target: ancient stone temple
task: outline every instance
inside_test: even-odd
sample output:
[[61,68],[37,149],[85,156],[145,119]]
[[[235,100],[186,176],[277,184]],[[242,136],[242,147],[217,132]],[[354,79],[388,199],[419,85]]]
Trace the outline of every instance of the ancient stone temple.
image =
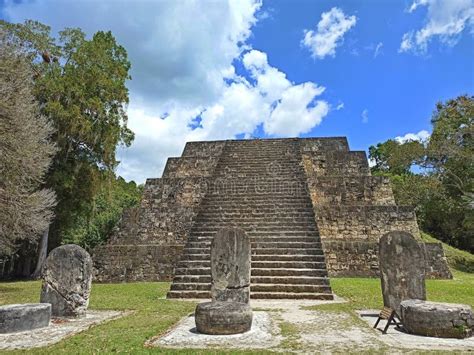
[[187,143],[181,157],[168,159],[162,178],[147,180],[141,205],[124,213],[120,227],[107,244],[96,248],[93,254],[97,281],[107,282],[153,280],[174,280],[168,297],[210,297],[210,244],[216,232],[227,227],[241,228],[250,237],[252,254],[251,271],[251,298],[332,298],[328,276],[378,276],[378,239],[391,230],[409,231],[422,245],[425,253],[427,277],[450,277],[441,244],[422,244],[414,212],[410,207],[396,206],[388,178],[371,176],[365,151],[349,151],[347,139],[343,137],[329,138],[306,138],[216,141]]

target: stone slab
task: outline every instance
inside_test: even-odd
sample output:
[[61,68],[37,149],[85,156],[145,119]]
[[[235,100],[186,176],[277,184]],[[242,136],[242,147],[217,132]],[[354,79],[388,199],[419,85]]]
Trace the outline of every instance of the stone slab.
[[130,314],[130,312],[108,311],[88,311],[85,317],[77,318],[61,319],[53,318],[49,327],[43,328],[11,334],[0,334],[0,350],[28,349],[49,346],[58,342],[68,337],[88,329],[92,326]]
[[467,305],[423,301],[421,300],[406,300],[401,303],[401,315],[404,326],[409,333],[414,334],[444,338],[466,338],[472,336],[474,327],[474,316],[471,307]]
[[44,303],[36,303],[34,304],[15,304],[0,306],[0,332],[1,334],[18,332],[47,327],[49,324],[51,316],[51,305]]
[[281,339],[279,335],[274,334],[278,332],[278,328],[272,320],[269,312],[254,312],[254,317],[251,329],[245,333],[230,335],[210,335],[198,333],[195,327],[195,322],[193,316],[186,317],[175,327],[167,333],[161,336],[150,339],[145,345],[153,347],[170,348],[192,348],[196,349],[211,348],[242,349],[264,349],[276,346],[280,343]]
[[384,305],[394,310],[400,315],[400,302],[409,299],[426,299],[425,276],[425,267],[424,252],[415,238],[410,233],[399,231],[390,232],[382,236],[379,242],[379,259],[382,290]]
[[[382,334],[382,330],[386,324],[386,320],[381,320],[378,326],[379,330],[374,330],[379,336],[377,337],[387,345],[394,348],[398,348],[418,350],[441,351],[474,351],[474,337],[463,339],[437,338],[410,334],[399,330],[392,326],[389,328],[386,334]],[[362,310],[357,312],[362,320],[368,324],[371,328],[375,324],[380,310]]]

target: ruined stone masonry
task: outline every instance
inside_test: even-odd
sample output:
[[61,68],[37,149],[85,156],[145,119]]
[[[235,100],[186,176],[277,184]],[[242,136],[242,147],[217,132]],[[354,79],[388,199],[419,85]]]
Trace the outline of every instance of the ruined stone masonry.
[[427,277],[451,277],[441,245],[436,243],[425,244],[421,242],[415,215],[410,207],[396,206],[388,178],[371,176],[365,152],[350,151],[346,137],[330,138],[306,138],[216,141],[187,143],[181,157],[168,159],[162,178],[147,180],[141,205],[124,213],[120,227],[107,244],[96,248],[93,254],[96,271],[96,280],[104,282],[174,280],[168,297],[210,297],[210,243],[216,232],[225,227],[242,228],[252,241],[251,298],[332,298],[328,276],[378,276],[378,239],[388,231],[399,230],[409,232],[422,244],[427,260],[426,271]]

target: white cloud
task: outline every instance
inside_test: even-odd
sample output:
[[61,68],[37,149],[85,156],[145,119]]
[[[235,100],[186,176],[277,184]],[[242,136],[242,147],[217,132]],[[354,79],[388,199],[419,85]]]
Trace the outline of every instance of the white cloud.
[[81,27],[89,36],[99,30],[111,30],[121,45],[126,48],[132,65],[132,79],[128,85],[131,91],[131,99],[135,102],[159,109],[176,104],[191,106],[209,103],[215,100],[220,94],[224,86],[222,76],[231,66],[233,60],[241,54],[245,48],[243,44],[250,35],[252,26],[257,22],[257,13],[261,6],[261,0],[230,0],[213,2],[211,7],[206,1],[138,1],[116,0],[97,1],[81,0],[75,1],[53,0],[21,1],[7,0],[2,10],[7,19],[16,22],[22,22],[26,19],[34,19],[52,26],[54,32],[69,27]]
[[344,104],[345,103],[341,102],[336,106],[336,110],[338,111],[344,108]]
[[383,42],[379,42],[376,46],[375,48],[373,57],[376,58],[382,53]]
[[369,119],[368,114],[368,109],[364,109],[361,114],[362,122],[363,123],[365,124],[368,123]]
[[412,52],[418,54],[423,54],[427,52],[428,45],[433,38],[438,38],[441,43],[448,46],[454,46],[458,41],[465,28],[470,28],[472,33],[474,29],[474,0],[415,0],[407,11],[411,13],[421,7],[427,6],[427,15],[425,21],[424,27],[416,31],[412,30],[404,34],[400,45],[399,52]]
[[[121,162],[117,172],[126,178],[142,182],[148,177],[160,177],[168,156],[180,156],[186,141],[199,140],[230,139],[241,133],[250,138],[258,127],[263,127],[264,133],[271,136],[294,136],[308,131],[320,123],[330,110],[327,101],[315,99],[326,89],[311,82],[297,84],[290,81],[284,72],[270,65],[266,53],[250,49],[246,42],[257,19],[261,1],[218,1],[211,7],[200,1],[136,2],[132,7],[127,1],[101,2],[68,2],[57,0],[39,0],[35,2],[7,2],[5,10],[9,20],[17,22],[29,17],[53,26],[54,31],[73,26],[81,27],[89,36],[97,30],[111,30],[119,42],[127,49],[132,65],[132,79],[128,85],[130,89],[129,126],[135,133],[135,140],[130,148],[119,148],[117,156]],[[233,61],[241,61],[244,77],[236,74]]]
[[305,34],[301,44],[310,50],[314,58],[322,59],[327,56],[335,56],[336,47],[342,44],[344,34],[351,29],[355,25],[357,20],[355,16],[346,16],[341,9],[334,7],[329,11],[321,14],[321,19],[317,25],[316,31],[310,30],[305,30]]
[[272,135],[277,135],[296,136],[301,133],[307,133],[315,126],[320,124],[323,117],[327,115],[329,108],[328,102],[322,101],[318,101],[312,106],[314,98],[323,92],[324,88],[316,86],[315,84],[309,82],[291,87],[282,93],[281,99],[277,106],[272,112],[265,122],[264,127],[265,131]]
[[403,136],[399,136],[395,137],[395,140],[400,143],[404,143],[408,141],[414,141],[425,142],[429,139],[430,135],[429,131],[423,130],[422,130],[417,133],[408,133]]
[[254,81],[253,84],[243,77],[235,76],[225,84],[221,94],[211,105],[204,105],[191,109],[187,109],[177,106],[167,111],[166,117],[147,114],[144,110],[131,108],[129,112],[131,119],[131,129],[136,132],[136,139],[131,148],[119,151],[124,161],[119,170],[123,176],[141,181],[148,177],[159,176],[164,167],[167,157],[180,155],[186,141],[222,139],[232,138],[241,133],[250,138],[260,124],[268,136],[294,136],[307,132],[320,123],[329,111],[329,104],[323,100],[314,101],[316,97],[322,94],[325,88],[310,82],[295,85],[287,79],[285,74],[269,64],[265,53],[253,49],[245,53],[241,59],[244,67]]

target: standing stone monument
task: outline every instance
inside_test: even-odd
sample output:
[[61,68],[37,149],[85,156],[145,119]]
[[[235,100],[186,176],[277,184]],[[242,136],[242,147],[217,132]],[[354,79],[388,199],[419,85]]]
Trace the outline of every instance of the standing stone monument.
[[242,333],[251,329],[253,314],[249,305],[250,291],[250,267],[251,249],[249,239],[242,230],[226,228],[218,232],[211,245],[211,284],[212,302],[199,303],[195,311],[196,328],[200,333],[216,335],[226,335]]
[[242,230],[226,228],[218,232],[212,242],[211,249],[211,279],[212,277],[211,292],[213,301],[227,301],[243,303],[249,303],[250,295],[250,270],[251,246],[249,238]]
[[405,300],[412,299],[426,300],[425,277],[425,260],[423,251],[418,242],[409,233],[398,231],[394,231],[386,234],[379,240],[379,255],[380,271],[384,306],[392,309],[396,312],[398,316],[401,316],[400,303]]
[[55,248],[48,257],[43,268],[42,276],[43,281],[40,299],[41,303],[51,303],[52,316],[61,317],[77,317],[85,315],[89,302],[92,278],[92,274],[93,266],[91,257],[84,249],[76,245],[70,244]]

